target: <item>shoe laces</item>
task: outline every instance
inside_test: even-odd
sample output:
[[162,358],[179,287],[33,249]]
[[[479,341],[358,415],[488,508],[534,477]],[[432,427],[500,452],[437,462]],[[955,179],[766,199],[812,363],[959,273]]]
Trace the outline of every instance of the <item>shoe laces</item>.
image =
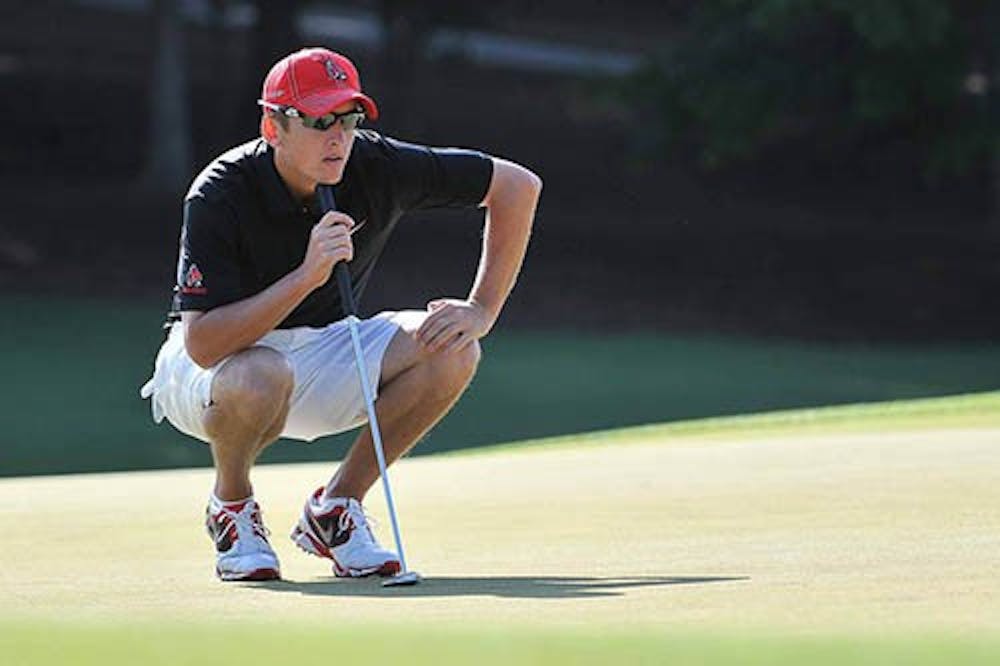
[[243,542],[250,543],[261,539],[266,542],[270,534],[270,530],[263,524],[260,509],[255,501],[249,499],[240,511],[235,511],[225,506],[220,507],[222,512],[231,517],[237,533],[237,542]]
[[375,539],[371,526],[375,524],[375,520],[367,513],[362,505],[356,500],[352,498],[348,500],[346,510],[341,513],[339,520],[339,525],[341,529],[349,529],[352,522],[355,528],[354,534],[357,534],[363,545],[378,548],[382,548]]

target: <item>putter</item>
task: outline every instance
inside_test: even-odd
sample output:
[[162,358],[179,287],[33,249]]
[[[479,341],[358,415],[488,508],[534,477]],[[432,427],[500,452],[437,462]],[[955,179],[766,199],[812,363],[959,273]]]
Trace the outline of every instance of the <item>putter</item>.
[[[422,579],[417,572],[408,570],[394,505],[372,393],[367,380],[368,375],[358,330],[357,310],[353,295],[347,262],[342,261],[337,264],[334,269],[342,303],[346,313],[355,357],[355,363],[365,401],[374,448],[378,464],[396,546],[400,561],[401,568],[400,572],[382,582],[382,587],[407,586],[419,583]],[[336,210],[336,206],[332,188],[328,185],[317,185],[317,192],[323,213]]]

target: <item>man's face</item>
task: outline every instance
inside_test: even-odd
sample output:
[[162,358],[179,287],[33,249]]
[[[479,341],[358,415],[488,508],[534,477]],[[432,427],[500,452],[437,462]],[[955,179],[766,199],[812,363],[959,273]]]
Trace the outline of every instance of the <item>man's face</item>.
[[[318,183],[335,184],[341,180],[354,142],[355,130],[346,130],[340,119],[324,131],[304,126],[300,118],[289,117],[286,130],[273,118],[276,134],[269,141],[275,150],[275,162],[281,175],[294,194],[307,197]],[[349,101],[331,110],[339,114],[353,111],[357,106],[357,102]]]

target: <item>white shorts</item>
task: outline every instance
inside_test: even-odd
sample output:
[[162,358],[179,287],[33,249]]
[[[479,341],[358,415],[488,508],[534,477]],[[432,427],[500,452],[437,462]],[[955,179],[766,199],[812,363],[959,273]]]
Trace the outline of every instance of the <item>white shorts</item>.
[[[367,422],[367,413],[356,366],[347,319],[319,328],[276,329],[265,335],[254,345],[271,348],[283,354],[294,370],[294,387],[289,414],[281,436],[306,441],[352,429]],[[203,412],[212,402],[211,388],[214,377],[230,358],[224,359],[208,370],[198,366],[189,356],[184,345],[183,324],[175,323],[156,357],[154,376],[139,390],[142,398],[151,398],[152,417],[158,424],[165,417],[181,432],[207,442],[208,438],[202,423]],[[383,357],[392,338],[408,317],[420,317],[420,312],[383,312],[372,318],[359,321],[359,332],[372,394],[377,395]]]

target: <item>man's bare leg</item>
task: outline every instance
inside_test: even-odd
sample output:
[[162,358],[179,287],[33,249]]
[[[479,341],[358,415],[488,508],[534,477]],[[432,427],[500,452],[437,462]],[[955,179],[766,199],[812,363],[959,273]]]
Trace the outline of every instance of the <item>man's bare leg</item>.
[[[418,343],[413,334],[419,326],[419,321],[396,332],[383,358],[379,396],[376,402],[376,412],[382,438],[386,463],[390,464],[411,449],[452,407],[469,384],[475,372],[481,353],[476,341],[457,353],[430,352]],[[374,451],[370,428],[366,426],[350,448],[345,459],[328,485],[326,495],[332,497],[352,497],[361,501],[380,475]]]
[[277,351],[263,347],[252,347],[233,356],[217,373],[212,383],[212,404],[204,411],[203,422],[211,443],[216,472],[215,496],[221,500],[228,501],[243,499],[252,495],[250,470],[259,453],[280,435],[288,414],[294,382],[293,371],[286,359]]

